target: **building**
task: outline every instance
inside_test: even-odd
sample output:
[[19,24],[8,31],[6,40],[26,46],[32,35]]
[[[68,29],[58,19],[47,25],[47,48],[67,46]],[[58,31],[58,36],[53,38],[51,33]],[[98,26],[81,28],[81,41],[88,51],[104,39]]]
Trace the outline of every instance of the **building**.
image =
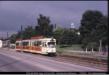
[[1,49],[3,45],[3,41],[1,40],[0,40],[0,47]]

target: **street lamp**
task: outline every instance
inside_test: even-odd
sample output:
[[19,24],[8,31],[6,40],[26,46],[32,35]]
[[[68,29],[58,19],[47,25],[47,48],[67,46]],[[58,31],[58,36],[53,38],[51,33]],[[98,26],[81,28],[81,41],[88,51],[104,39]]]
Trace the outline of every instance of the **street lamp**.
[[77,35],[80,35],[80,32],[77,32]]

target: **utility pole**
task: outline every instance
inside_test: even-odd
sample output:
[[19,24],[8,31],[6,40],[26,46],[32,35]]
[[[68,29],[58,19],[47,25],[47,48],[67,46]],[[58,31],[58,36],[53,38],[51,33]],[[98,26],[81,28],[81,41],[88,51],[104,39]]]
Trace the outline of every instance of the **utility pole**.
[[22,37],[22,28],[23,28],[21,24],[21,39]]
[[99,48],[99,53],[102,49],[102,40],[99,40],[100,45]]
[[23,52],[22,48],[23,50],[23,47],[22,44],[23,46],[22,42],[23,36],[22,38],[23,34],[22,32],[23,26],[21,24],[21,36],[20,34],[21,40],[21,52]]
[[86,46],[86,48],[86,54],[88,51]]
[[9,35],[7,31],[7,43],[6,41],[8,49],[9,51]]
[[7,38],[8,40],[8,36],[9,36],[7,31]]

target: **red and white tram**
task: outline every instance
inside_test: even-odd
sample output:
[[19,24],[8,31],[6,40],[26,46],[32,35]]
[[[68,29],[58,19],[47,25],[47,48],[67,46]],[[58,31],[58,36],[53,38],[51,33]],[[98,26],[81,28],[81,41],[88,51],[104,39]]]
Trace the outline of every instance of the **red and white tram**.
[[16,50],[19,51],[25,51],[34,53],[47,54],[56,54],[56,39],[52,38],[45,38],[42,36],[36,36],[38,37],[33,37],[30,39],[22,40],[20,39],[16,41]]

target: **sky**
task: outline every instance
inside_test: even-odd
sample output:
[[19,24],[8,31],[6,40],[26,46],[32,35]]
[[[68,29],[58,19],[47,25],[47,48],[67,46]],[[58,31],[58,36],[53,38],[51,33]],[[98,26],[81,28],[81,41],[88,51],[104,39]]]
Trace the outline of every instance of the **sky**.
[[39,14],[43,14],[45,16],[51,17],[50,18],[52,24],[56,24],[57,26],[66,28],[70,28],[72,23],[74,24],[75,28],[79,28],[80,24],[80,20],[82,19],[82,14],[87,10],[97,10],[101,12],[105,15],[109,14],[108,13],[107,1],[0,1],[0,37],[6,37],[7,31],[9,34],[9,36],[14,33],[15,33],[20,30],[20,27],[22,24],[23,28],[24,28],[28,26],[28,25],[35,26],[37,25],[37,19],[39,16]]

